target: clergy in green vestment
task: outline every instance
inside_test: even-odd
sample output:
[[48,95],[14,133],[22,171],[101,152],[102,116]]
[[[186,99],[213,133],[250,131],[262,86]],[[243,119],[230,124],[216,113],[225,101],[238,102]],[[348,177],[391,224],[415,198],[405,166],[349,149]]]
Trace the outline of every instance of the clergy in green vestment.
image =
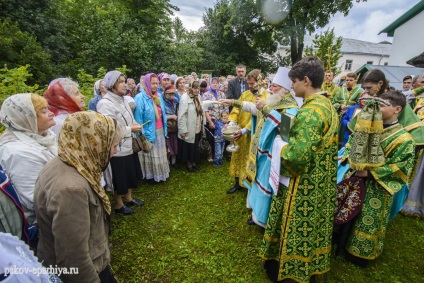
[[[364,161],[364,166],[359,166],[356,171],[357,163],[346,173],[345,177],[357,176],[365,179],[365,195],[361,211],[352,221],[346,244],[346,258],[358,266],[365,267],[368,261],[375,259],[382,254],[394,194],[401,190],[408,181],[413,168],[415,149],[415,143],[412,137],[402,126],[398,120],[399,114],[406,105],[406,100],[404,95],[397,91],[390,91],[382,94],[377,97],[387,102],[378,104],[381,111],[383,130],[379,137],[379,143],[381,147],[383,164],[366,169],[370,162]],[[356,150],[354,144],[366,146],[363,134],[357,135],[358,127],[363,132],[367,132],[362,126],[355,125],[355,130],[350,137],[342,160],[354,158],[361,152],[371,152],[364,150]],[[367,125],[375,125],[376,118]],[[369,160],[375,160],[378,156],[373,155]],[[370,135],[376,131],[369,130]],[[350,153],[355,150],[354,156]],[[361,125],[367,124],[361,121]]]
[[324,70],[321,62],[313,57],[306,57],[294,65],[288,74],[293,83],[292,87],[296,96],[304,98],[304,103],[297,115],[290,131],[288,144],[283,146],[281,152],[281,164],[280,175],[291,177],[288,187],[280,183],[277,193],[272,199],[268,220],[262,244],[260,250],[260,255],[265,261],[264,266],[268,276],[273,282],[288,279],[292,279],[298,282],[309,282],[312,276],[325,273],[330,270],[330,259],[334,213],[336,185],[337,157],[337,141],[338,117],[329,99],[319,94],[324,74]]
[[[359,97],[364,90],[356,85],[357,75],[354,73],[348,73],[346,76],[345,86],[337,91],[334,96],[332,100],[333,106],[338,113],[341,120],[345,114],[349,106],[359,104]],[[339,148],[343,144],[343,140],[345,131],[345,127],[340,122],[338,134],[339,138]]]
[[322,83],[321,90],[325,92],[328,98],[328,99],[332,100],[332,99],[334,95],[340,88],[339,86],[333,83],[334,75],[335,74],[331,71],[326,71],[325,74],[324,82]]
[[333,105],[336,110],[340,115],[344,115],[348,107],[359,103],[358,99],[360,95],[364,90],[356,85],[357,75],[354,73],[348,73],[346,76],[345,86],[337,91],[334,95],[332,101]]

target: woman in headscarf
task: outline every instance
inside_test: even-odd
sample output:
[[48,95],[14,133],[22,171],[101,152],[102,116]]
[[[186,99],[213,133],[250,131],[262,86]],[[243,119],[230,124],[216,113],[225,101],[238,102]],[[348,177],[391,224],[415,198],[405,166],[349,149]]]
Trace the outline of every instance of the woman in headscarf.
[[142,175],[139,161],[137,153],[133,152],[132,147],[132,139],[133,133],[141,132],[142,128],[135,120],[132,112],[128,103],[124,98],[126,90],[125,76],[120,72],[115,70],[107,73],[104,78],[104,85],[107,90],[107,94],[101,99],[97,105],[98,112],[114,119],[122,126],[126,129],[125,135],[122,139],[116,155],[109,161],[112,169],[112,181],[114,189],[115,213],[121,213],[126,215],[135,213],[129,206],[142,206],[144,202],[132,198],[131,189],[135,189],[138,185],[138,181],[142,179]]
[[198,166],[199,160],[198,144],[200,139],[203,122],[203,112],[200,100],[200,85],[198,81],[194,81],[188,94],[184,93],[180,101],[178,116],[178,132],[180,155],[182,161],[187,163],[187,168],[189,172],[194,172],[194,169],[200,170],[200,167]]
[[111,157],[118,151],[119,144],[126,130],[110,117],[91,111],[72,113],[64,122],[61,134],[58,140],[58,156],[54,158],[41,170],[36,185],[34,197],[37,216],[40,232],[38,246],[38,256],[45,266],[57,266],[61,268],[78,268],[78,274],[61,274],[63,282],[114,282],[110,267],[110,256],[108,240],[111,208],[109,199],[100,183],[102,172],[107,166]]
[[167,149],[169,160],[172,167],[178,170],[178,166],[176,162],[177,158],[178,148],[178,136],[177,138],[178,131],[177,118],[178,106],[178,102],[176,96],[177,96],[175,86],[169,83],[165,88],[163,93],[161,97],[161,102],[165,107],[165,112],[167,123],[167,130],[168,130],[167,134],[168,138],[166,139]]
[[34,187],[39,173],[45,164],[57,155],[57,146],[55,140],[56,136],[50,129],[55,124],[53,112],[49,111],[47,101],[42,97],[37,94],[24,93],[26,94],[16,94],[9,97],[4,101],[0,111],[0,121],[7,128],[0,138],[0,163],[4,170],[10,178],[16,190],[23,207],[26,218],[30,225],[35,222],[34,199]]
[[97,113],[97,104],[103,97],[107,92],[106,88],[104,86],[103,80],[97,80],[94,85],[94,98],[92,98],[89,102],[88,106],[88,110],[96,111]]
[[49,110],[53,112],[55,116],[54,118],[56,125],[52,129],[54,133],[58,136],[60,132],[63,122],[69,115],[78,111],[84,110],[85,104],[84,97],[79,90],[78,84],[70,79],[66,78],[60,78],[50,85],[43,95],[48,102],[49,106]]
[[143,128],[143,133],[149,142],[153,143],[153,148],[151,152],[139,152],[139,156],[142,170],[144,176],[148,181],[150,185],[154,185],[156,182],[165,181],[169,176],[169,166],[167,158],[165,136],[167,132],[166,114],[164,105],[158,96],[158,87],[159,81],[157,75],[149,72],[144,78],[143,88],[139,94],[135,97],[136,107],[134,113],[136,121],[140,124],[146,123]]
[[[207,131],[207,139],[211,146],[211,152],[208,157],[208,161],[211,162],[214,160],[212,154],[214,151],[214,144],[215,146],[213,134],[215,128],[214,121],[220,119],[221,115],[224,111],[228,112],[228,107],[226,107],[221,104],[213,103],[205,110],[205,115],[207,123],[207,129],[210,131]],[[219,91],[218,86],[219,88],[219,81],[217,77],[213,77],[211,81],[210,86],[208,91],[202,95],[202,101],[205,101],[209,100],[218,102],[218,100],[226,98],[225,94]]]

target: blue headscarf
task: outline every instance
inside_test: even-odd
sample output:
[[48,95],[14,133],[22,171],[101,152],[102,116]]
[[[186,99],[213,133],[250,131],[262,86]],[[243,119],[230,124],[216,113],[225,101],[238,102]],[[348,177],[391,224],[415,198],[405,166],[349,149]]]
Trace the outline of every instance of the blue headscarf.
[[218,100],[219,88],[219,85],[218,87],[218,89],[214,90],[212,87],[212,82],[213,80],[217,80],[218,81],[218,85],[219,84],[219,81],[217,77],[213,77],[210,82],[209,92],[213,93],[215,98]]

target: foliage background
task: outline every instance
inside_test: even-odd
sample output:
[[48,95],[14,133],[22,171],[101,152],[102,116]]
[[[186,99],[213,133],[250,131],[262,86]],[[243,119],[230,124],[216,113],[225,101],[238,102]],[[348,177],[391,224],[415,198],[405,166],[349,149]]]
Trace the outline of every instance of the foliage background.
[[[312,32],[328,23],[330,16],[339,11],[347,14],[353,0],[312,1],[306,0],[273,0],[277,11],[288,12],[279,22],[270,23],[263,15],[262,10],[263,4],[270,0],[217,0],[214,7],[206,10],[203,16],[204,27],[195,32],[188,32],[178,17],[173,17],[178,8],[171,4],[169,0],[37,0],[1,0],[0,5],[0,66],[10,69],[27,66],[27,72],[33,76],[27,77],[27,84],[31,86],[38,84],[44,90],[48,82],[57,77],[70,77],[76,80],[81,71],[98,78],[98,69],[111,70],[124,65],[128,68],[127,76],[138,79],[142,73],[153,72],[158,73],[164,71],[181,75],[192,71],[211,70],[214,75],[234,74],[236,64],[242,63],[246,65],[248,70],[259,68],[265,73],[273,73],[280,64],[293,64],[303,57],[303,34]],[[280,58],[275,52],[279,44],[289,44],[291,48],[290,58]]]

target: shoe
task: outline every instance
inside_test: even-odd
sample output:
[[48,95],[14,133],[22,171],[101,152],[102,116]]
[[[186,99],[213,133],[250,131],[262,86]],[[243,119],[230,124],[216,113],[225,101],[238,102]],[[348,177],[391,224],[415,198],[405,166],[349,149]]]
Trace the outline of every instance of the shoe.
[[252,216],[251,219],[250,217],[246,223],[248,225],[253,226],[251,225],[255,225],[257,224],[253,221]]
[[240,188],[242,187],[235,185],[234,187],[230,188],[227,192],[227,194],[232,194],[237,191],[242,189]]
[[188,171],[193,173],[194,172],[195,172],[193,168],[194,167],[187,167],[187,169]]
[[149,179],[147,180],[149,185],[152,186],[154,186],[156,182],[155,183],[154,179]]
[[213,165],[216,167],[218,167],[223,166],[218,162],[220,161],[213,161]]
[[124,200],[124,204],[129,207],[134,206],[138,206],[140,207],[144,205],[144,202],[140,200],[134,199],[133,199],[129,202],[125,202]]
[[179,167],[177,163],[174,163],[170,165],[172,166],[172,167],[177,170],[179,169]]
[[222,167],[224,164],[223,160],[219,160],[219,163]]
[[201,167],[197,165],[193,165],[193,168],[197,170],[200,170],[201,168]]
[[115,213],[117,214],[130,215],[134,213],[134,211],[130,208],[124,205],[119,209],[115,209]]

